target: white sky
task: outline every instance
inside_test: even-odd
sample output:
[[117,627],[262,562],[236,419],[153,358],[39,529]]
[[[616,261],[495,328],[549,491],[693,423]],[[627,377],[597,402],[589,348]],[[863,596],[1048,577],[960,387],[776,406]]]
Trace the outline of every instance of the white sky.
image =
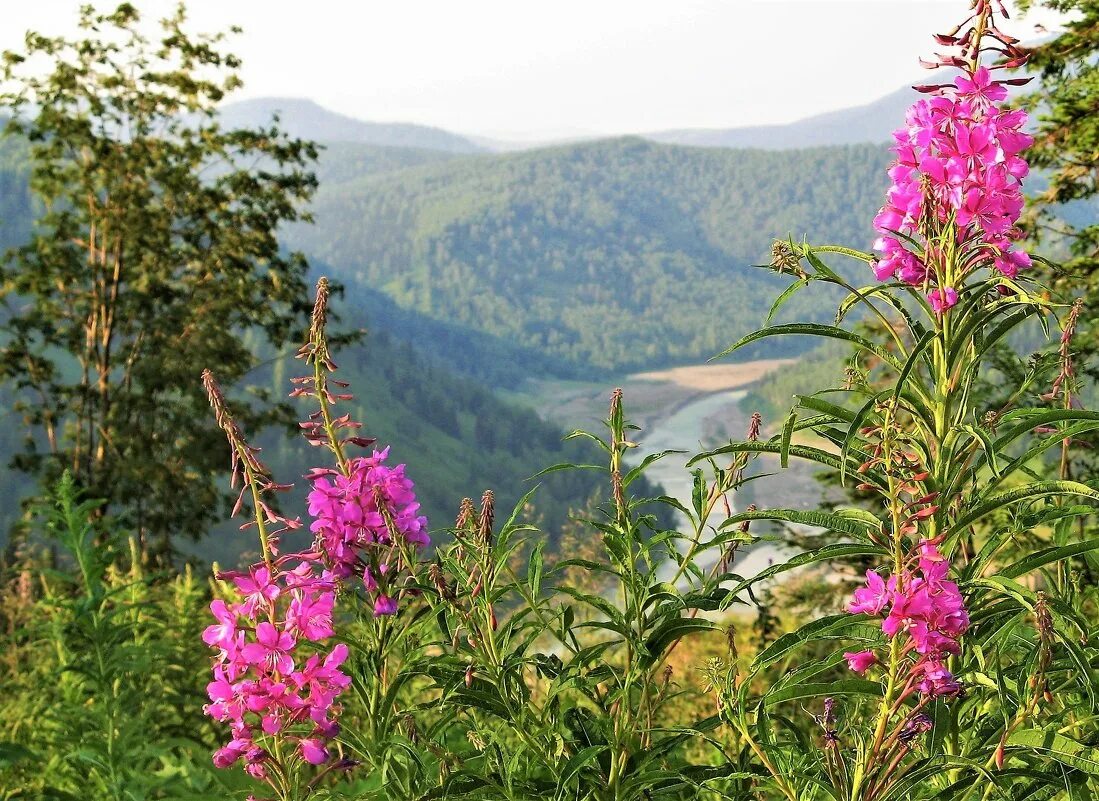
[[[188,4],[195,29],[212,32],[237,23],[245,29],[231,49],[244,58],[245,88],[237,98],[268,96],[307,97],[340,112],[365,119],[430,124],[466,133],[518,138],[637,132],[672,128],[725,127],[789,121],[815,113],[867,102],[921,77],[916,58],[933,52],[932,33],[949,29],[969,8],[966,0],[385,0],[193,0]],[[0,48],[19,47],[26,29],[48,34],[67,32],[82,0],[0,0]],[[1024,39],[1034,37],[1035,22],[1056,28],[1056,19],[1047,11],[1013,23],[1009,30]],[[161,16],[174,5],[174,0],[134,0],[147,16]]]

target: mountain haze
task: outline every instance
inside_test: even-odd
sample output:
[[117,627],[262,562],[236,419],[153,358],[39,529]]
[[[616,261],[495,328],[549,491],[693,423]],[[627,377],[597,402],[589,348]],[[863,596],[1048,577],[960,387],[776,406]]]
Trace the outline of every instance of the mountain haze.
[[259,98],[226,104],[219,109],[219,118],[227,128],[251,128],[269,126],[274,115],[278,115],[280,128],[290,135],[322,142],[356,142],[376,145],[437,150],[459,153],[478,152],[485,149],[465,137],[438,128],[410,123],[390,122],[370,122],[328,110],[311,100],[299,98]]
[[[776,150],[825,146],[892,142],[892,131],[903,124],[909,106],[922,95],[910,86],[905,86],[867,104],[831,111],[783,124],[737,127],[721,129],[680,129],[646,133],[644,137],[656,142],[705,147],[740,148],[758,148]],[[953,82],[954,72],[942,70],[921,75],[920,84],[939,84]],[[1026,87],[1008,87],[1011,97],[1028,91]]]

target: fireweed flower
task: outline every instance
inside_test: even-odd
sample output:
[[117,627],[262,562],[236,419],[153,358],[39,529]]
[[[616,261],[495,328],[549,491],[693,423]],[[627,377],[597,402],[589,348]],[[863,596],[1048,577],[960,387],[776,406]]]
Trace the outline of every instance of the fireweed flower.
[[412,551],[429,545],[426,518],[420,515],[412,481],[405,475],[405,465],[385,465],[389,452],[387,448],[368,456],[348,460],[346,474],[325,470],[312,473],[312,492],[308,495],[309,510],[314,519],[310,527],[316,536],[316,548],[335,577],[342,580],[362,575],[362,585],[372,599],[374,614],[378,616],[396,614],[398,604],[393,590],[398,571],[392,566],[400,560],[401,547],[408,546]]
[[[321,642],[333,635],[331,617],[335,599],[334,585],[326,570],[308,553],[280,559],[282,564],[301,559],[292,570],[268,570],[267,577],[278,590],[274,601],[261,610],[247,599],[237,604],[215,599],[210,608],[218,622],[206,629],[203,640],[216,649],[212,681],[206,686],[210,702],[204,709],[207,715],[229,725],[233,739],[214,755],[215,766],[228,767],[243,759],[249,773],[260,780],[266,778],[272,738],[278,737],[295,745],[299,757],[312,765],[329,752],[326,743],[338,733],[336,698],[351,680],[337,669],[347,656],[346,646],[338,645],[328,652],[302,653],[304,644]],[[233,574],[232,581],[251,581],[245,575]]]
[[845,652],[844,657],[848,663],[849,669],[857,673],[862,674],[878,662],[877,656],[873,651],[868,650],[859,652]]
[[[1028,117],[1024,111],[1004,109],[998,104],[1008,96],[1004,82],[995,81],[988,67],[967,65],[951,85],[920,88],[934,93],[918,100],[909,108],[904,125],[893,133],[895,160],[888,172],[891,182],[885,203],[874,220],[879,237],[874,246],[880,255],[874,267],[876,277],[925,288],[932,310],[940,316],[957,303],[960,279],[976,268],[989,267],[1011,280],[1031,265],[1030,257],[1014,245],[1022,235],[1016,225],[1023,206],[1022,180],[1030,169],[1022,154],[1033,141],[1023,130]],[[948,260],[946,252],[961,254]]]
[[[854,613],[866,613],[880,616],[882,630],[890,639],[904,637],[905,651],[913,654],[910,676],[918,691],[930,697],[957,696],[962,688],[942,663],[944,659],[959,652],[958,641],[969,627],[969,618],[964,606],[964,600],[956,583],[947,579],[949,564],[932,541],[922,540],[911,560],[917,563],[915,568],[884,580],[874,571],[867,571],[867,585],[856,590],[848,609]],[[873,650],[843,654],[850,669],[861,674],[880,662]]]
[[278,514],[263,499],[265,494],[287,489],[271,481],[270,472],[244,440],[213,377],[207,372],[203,380],[220,427],[225,431],[231,448],[233,485],[242,485],[241,499],[248,490],[257,501],[253,523],[259,533],[264,560],[241,572],[222,572],[217,577],[231,585],[240,601],[214,600],[210,607],[215,622],[204,630],[203,639],[215,652],[205,714],[229,726],[231,739],[212,756],[215,766],[225,769],[243,760],[246,771],[256,779],[267,781],[273,753],[280,753],[279,772],[287,771],[286,761],[295,758],[314,766],[329,759],[328,742],[338,734],[338,697],[351,680],[338,669],[347,656],[347,647],[339,644],[326,653],[320,645],[333,634],[332,618],[335,602],[335,579],[313,551],[278,556],[277,535],[301,524]]
[[278,535],[301,524],[277,513],[264,497],[290,487],[274,483],[257,450],[245,442],[212,375],[202,377],[220,428],[226,433],[231,448],[233,486],[242,488],[234,513],[239,512],[250,492],[256,518],[244,527],[256,526],[264,559],[243,572],[223,572],[217,577],[232,584],[240,601],[215,600],[210,606],[215,622],[203,632],[203,641],[216,651],[205,713],[230,727],[231,740],[212,757],[216,766],[224,768],[243,760],[246,772],[259,780],[269,780],[271,760],[278,760],[276,775],[286,775],[290,758],[315,767],[331,760],[330,742],[338,735],[339,696],[352,682],[340,669],[348,655],[347,645],[339,644],[326,651],[323,643],[333,636],[336,593],[351,578],[361,576],[376,617],[398,613],[399,575],[418,549],[428,546],[427,519],[420,514],[413,484],[402,465],[387,465],[388,449],[376,450],[368,457],[347,458],[345,448],[374,444],[356,433],[361,424],[332,413],[333,405],[352,396],[331,391],[329,386],[346,387],[329,375],[336,367],[329,354],[325,332],[328,283],[320,279],[308,341],[298,355],[314,368],[313,375],[295,379],[292,395],[316,398],[319,409],[300,425],[309,444],[327,446],[335,458],[336,468],[316,468],[306,476],[312,487],[307,501],[314,541],[310,550],[279,556]]
[[352,578],[360,577],[376,618],[398,613],[399,583],[403,569],[409,569],[417,551],[429,545],[426,518],[420,514],[412,480],[407,477],[404,465],[388,466],[389,447],[372,451],[370,456],[350,458],[346,455],[347,446],[371,446],[375,440],[356,435],[361,424],[333,411],[337,403],[353,399],[349,392],[334,393],[329,386],[348,387],[331,376],[337,369],[328,349],[326,322],[329,287],[325,277],[319,280],[308,340],[297,355],[313,368],[312,375],[295,378],[292,397],[312,397],[319,407],[300,425],[309,444],[328,448],[335,458],[336,468],[316,468],[305,477],[311,483],[307,511],[313,519],[310,528],[315,536],[314,549],[335,581],[345,584]]

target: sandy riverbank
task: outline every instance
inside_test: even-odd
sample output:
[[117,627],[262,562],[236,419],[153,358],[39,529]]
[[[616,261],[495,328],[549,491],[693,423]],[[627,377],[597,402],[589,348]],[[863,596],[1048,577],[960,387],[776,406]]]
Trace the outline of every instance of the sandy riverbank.
[[671,383],[683,388],[703,393],[716,392],[742,388],[759,380],[766,374],[778,369],[798,363],[796,359],[766,359],[730,364],[707,364],[678,367],[665,370],[632,374],[630,380],[665,382]]
[[600,421],[605,418],[609,396],[615,385],[624,389],[626,411],[630,419],[645,430],[649,430],[685,406],[708,395],[746,388],[771,371],[797,364],[793,359],[769,359],[730,364],[700,364],[631,374],[605,383],[572,381],[532,380],[515,398],[537,410],[540,415],[568,429],[582,428],[602,432]]

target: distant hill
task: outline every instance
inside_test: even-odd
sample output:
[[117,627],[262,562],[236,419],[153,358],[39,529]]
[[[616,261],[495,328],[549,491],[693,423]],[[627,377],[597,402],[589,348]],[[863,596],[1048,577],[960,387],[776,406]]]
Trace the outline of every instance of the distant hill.
[[[673,147],[629,137],[514,154],[464,157],[322,186],[314,205],[316,225],[291,227],[286,241],[331,265],[334,273],[349,285],[380,291],[423,316],[481,332],[580,366],[619,370],[706,359],[760,323],[783,280],[749,266],[767,260],[771,239],[788,235],[865,246],[871,241],[871,222],[887,184],[885,147],[868,145],[779,152]],[[817,292],[793,299],[788,315],[824,319],[826,299]],[[864,279],[872,277],[863,265],[847,264]]]
[[380,145],[361,142],[323,142],[315,172],[321,185],[329,186],[375,174],[446,161],[464,155],[453,151]]
[[[890,142],[892,132],[903,123],[907,109],[921,95],[909,86],[905,86],[868,104],[820,114],[785,124],[739,127],[723,129],[683,129],[644,133],[645,138],[656,142],[703,147],[758,148],[777,150],[824,146]],[[953,80],[955,73],[951,71],[936,71],[920,77],[920,82],[926,84],[946,83]],[[1013,87],[1009,90],[1014,95],[1028,90]]]
[[413,148],[460,153],[482,152],[483,147],[462,136],[438,128],[408,123],[390,123],[370,122],[333,112],[310,100],[298,98],[259,98],[226,104],[219,109],[220,118],[225,126],[235,128],[269,125],[274,114],[279,114],[281,128],[292,135],[325,143],[338,142],[354,142],[385,146]]
[[786,124],[770,125],[723,129],[687,129],[664,131],[645,134],[645,138],[662,143],[707,147],[784,149],[869,143],[884,143],[890,141],[892,131],[903,122],[905,112],[918,93],[906,86],[866,105],[829,112]]

